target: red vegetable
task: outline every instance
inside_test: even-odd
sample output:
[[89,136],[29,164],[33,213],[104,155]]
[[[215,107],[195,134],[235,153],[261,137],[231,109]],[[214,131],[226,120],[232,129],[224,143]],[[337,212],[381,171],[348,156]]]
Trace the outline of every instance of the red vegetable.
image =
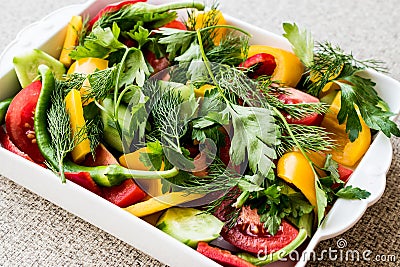
[[127,5],[131,5],[140,2],[145,2],[148,0],[126,0],[128,1],[123,1],[116,3],[110,4],[105,7],[98,12],[95,17],[94,17],[90,20],[88,26],[90,30],[93,26],[104,14],[113,12],[117,11],[123,7]]
[[338,166],[338,172],[340,177],[340,181],[341,180],[345,183],[347,182],[350,176],[353,172],[353,170],[347,168],[340,164]]
[[169,67],[169,60],[165,57],[157,58],[155,54],[154,53],[150,51],[146,51],[144,55],[144,56],[148,63],[152,66],[153,70],[152,74],[154,74],[168,67]]
[[4,131],[3,127],[0,127],[0,143],[4,149],[8,150],[13,153],[26,159],[30,161],[34,162],[31,157],[30,157],[25,153],[23,152],[17,147],[15,145],[10,139],[6,132]]
[[[319,99],[306,93],[296,89],[292,88],[283,88],[286,92],[285,94],[281,94],[277,97],[281,102],[287,104],[310,103],[318,103]],[[322,123],[323,115],[321,114],[313,113],[306,117],[299,119],[293,119],[289,114],[284,114],[286,119],[289,124],[315,125],[320,125],[321,121]]]
[[66,172],[65,175],[66,179],[67,179],[75,183],[92,192],[96,194],[101,196],[102,194],[101,188],[95,183],[88,172],[80,172],[74,173]]
[[[293,241],[298,236],[298,230],[293,226],[284,220],[283,219],[278,232],[274,235],[270,234],[260,221],[260,217],[255,209],[246,206],[243,207],[236,224],[230,228],[226,226],[221,230],[221,236],[227,241],[240,249],[251,253],[264,255],[265,254],[269,254],[277,251],[283,248]],[[228,203],[221,205],[215,214],[221,221],[226,221],[226,215],[230,213]]]
[[264,53],[260,53],[252,56],[247,59],[247,60],[240,64],[240,67],[246,68],[253,68],[248,73],[249,77],[254,79],[259,77],[263,75],[270,76],[273,74],[276,67],[276,64],[275,57],[270,54]]
[[44,163],[45,160],[40,151],[36,142],[36,138],[34,128],[34,114],[37,102],[42,86],[40,81],[36,81],[20,91],[14,98],[11,103],[6,114],[6,130],[12,143],[22,151],[28,155],[32,160],[38,163]]
[[207,257],[215,261],[223,266],[230,267],[253,267],[254,265],[242,259],[237,256],[230,253],[229,251],[210,246],[205,242],[199,242],[197,247],[197,251]]
[[95,152],[95,159],[93,159],[93,157],[90,153],[82,163],[83,166],[88,166],[92,167],[97,166],[103,166],[117,164],[118,166],[119,162],[114,156],[103,144],[99,144],[96,149]]
[[185,24],[178,20],[173,20],[175,21],[172,21],[168,23],[161,27],[170,28],[171,28],[183,30],[187,30],[187,28]]
[[146,194],[132,179],[128,179],[121,184],[116,186],[110,187],[103,187],[103,197],[109,201],[120,207],[126,207],[134,204],[142,200],[146,195]]

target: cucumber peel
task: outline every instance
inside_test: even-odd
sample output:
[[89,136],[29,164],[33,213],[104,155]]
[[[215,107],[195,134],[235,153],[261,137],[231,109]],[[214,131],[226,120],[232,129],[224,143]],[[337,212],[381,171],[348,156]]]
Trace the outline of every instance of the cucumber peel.
[[30,84],[39,76],[38,71],[39,65],[45,65],[49,67],[56,79],[61,79],[64,74],[66,70],[64,65],[59,61],[53,57],[41,50],[37,49],[33,49],[33,50],[24,54],[17,56],[13,58],[13,62],[16,74],[22,88],[24,88]]
[[224,223],[211,214],[192,208],[183,208],[175,207],[169,209],[161,216],[156,225],[156,227],[185,244],[191,247],[195,248],[200,241],[209,242],[219,237],[221,231]]

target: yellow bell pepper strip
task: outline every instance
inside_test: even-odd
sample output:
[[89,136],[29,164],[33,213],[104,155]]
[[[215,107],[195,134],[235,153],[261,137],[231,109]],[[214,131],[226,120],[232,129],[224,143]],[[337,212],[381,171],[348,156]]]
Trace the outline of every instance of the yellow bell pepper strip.
[[[198,12],[195,13],[195,20],[194,25],[191,25],[191,21],[188,21],[189,27],[190,28],[194,28],[192,29],[196,30],[216,25],[226,25],[226,21],[221,11],[217,10],[214,9],[206,12],[202,11]],[[216,46],[219,45],[221,40],[226,33],[226,29],[224,28],[217,28],[212,31],[211,37],[213,41]],[[210,25],[210,22],[215,22],[214,25]]]
[[359,116],[362,127],[362,130],[359,134],[358,138],[353,142],[351,142],[346,131],[346,123],[339,124],[337,118],[341,105],[341,92],[339,91],[336,96],[330,107],[328,112],[325,115],[322,121],[321,126],[325,128],[329,132],[333,133],[332,139],[336,140],[336,147],[337,148],[324,152],[328,154],[332,154],[332,158],[337,162],[346,166],[352,167],[358,162],[368,149],[370,145],[371,141],[371,133],[370,129],[363,120],[359,114]]
[[[82,58],[74,62],[68,70],[67,75],[70,74],[75,73],[90,74],[96,71],[97,70],[103,70],[107,68],[108,66],[108,61],[103,59],[97,58]],[[88,80],[89,79],[86,79],[83,84],[81,89],[80,90],[81,96],[84,97],[89,87],[90,89],[90,84]],[[84,101],[83,105],[89,104],[89,103],[94,100],[91,99]]]
[[73,138],[77,141],[73,150],[71,151],[71,155],[74,162],[78,163],[83,161],[88,153],[91,151],[90,146],[90,142],[87,136],[85,129],[86,123],[83,114],[83,109],[82,107],[81,96],[78,90],[72,89],[67,95],[65,99],[66,107],[67,111],[69,115],[70,119],[71,128],[73,136],[79,135],[79,138]]
[[292,53],[285,50],[269,46],[263,45],[250,45],[248,53],[248,57],[250,57],[260,53],[264,53],[272,55],[275,59],[276,67],[272,75],[272,80],[276,80],[286,86],[291,87],[296,87],[302,76],[304,71],[304,66],[296,55]]
[[292,151],[285,154],[278,160],[277,167],[277,175],[281,178],[288,183],[292,184],[301,191],[304,195],[315,208],[317,207],[316,192],[315,187],[315,174],[308,161],[303,155],[300,151]]
[[81,16],[73,16],[70,21],[67,27],[65,40],[64,41],[63,48],[60,55],[59,60],[60,62],[64,64],[65,67],[69,67],[72,63],[72,59],[69,55],[71,51],[75,48],[76,45],[78,45],[79,39],[79,33],[81,32],[82,28],[82,24],[83,24]]
[[164,210],[171,207],[203,197],[205,195],[199,194],[188,194],[184,192],[170,192],[172,193],[167,193],[160,196],[156,197],[150,199],[130,206],[125,208],[124,209],[130,213],[138,217],[142,217]]
[[210,84],[205,84],[198,88],[194,88],[194,92],[196,97],[204,97],[204,96],[206,92],[211,90],[211,89],[215,88],[215,86]]

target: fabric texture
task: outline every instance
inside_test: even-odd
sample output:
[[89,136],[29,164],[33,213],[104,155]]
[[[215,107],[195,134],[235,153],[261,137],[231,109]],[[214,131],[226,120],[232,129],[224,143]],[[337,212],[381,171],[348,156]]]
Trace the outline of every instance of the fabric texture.
[[[166,266],[158,261],[103,231],[32,193],[4,177],[0,177],[0,266]],[[224,12],[247,22],[279,34],[282,33],[282,22],[291,21],[311,31],[317,41],[330,40],[333,44],[338,44],[346,51],[353,51],[355,56],[362,59],[374,58],[386,61],[390,77],[400,80],[399,26],[397,14],[400,14],[400,7],[397,0],[380,1],[366,0],[348,1],[344,0],[330,1],[307,0],[303,1],[287,0],[254,0],[244,1],[220,0],[220,7]],[[349,261],[332,260],[325,254],[325,258],[312,260],[307,266],[346,266],[350,265],[367,266],[400,266],[400,206],[399,202],[400,196],[399,174],[400,170],[400,138],[392,138],[393,150],[393,161],[387,176],[387,185],[385,193],[377,203],[368,209],[360,221],[347,232],[335,238],[321,242],[317,247],[316,254],[320,255],[329,248],[355,250],[360,254],[369,249],[369,260]],[[66,0],[62,1],[42,0],[27,1],[21,0],[13,0],[1,5],[0,13],[0,24],[2,29],[0,37],[0,52],[6,47],[23,27],[43,17],[51,11],[70,4],[83,3],[83,0]]]

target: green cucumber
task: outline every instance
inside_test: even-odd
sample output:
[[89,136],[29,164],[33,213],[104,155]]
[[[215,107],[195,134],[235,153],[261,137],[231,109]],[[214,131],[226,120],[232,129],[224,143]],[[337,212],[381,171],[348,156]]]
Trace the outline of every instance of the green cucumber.
[[156,227],[185,244],[191,247],[196,247],[199,241],[208,242],[215,239],[219,236],[224,223],[211,214],[192,208],[180,208],[176,207],[169,209],[161,216],[156,225]]
[[[113,148],[120,152],[124,153],[124,147],[114,122],[110,114],[113,114],[114,110],[114,104],[111,98],[104,99],[102,105],[106,109],[101,111],[101,116],[104,128],[103,133],[103,138],[106,143]],[[126,144],[131,144],[133,137],[129,130],[130,120],[130,116],[128,116],[129,112],[128,108],[125,105],[121,104],[118,107],[118,119],[120,126],[122,129],[123,136],[125,139]]]
[[193,93],[194,95],[194,90],[192,86],[186,85],[181,83],[166,81],[160,80],[159,83],[160,89],[164,91],[168,91],[170,90],[177,94],[179,93],[183,101],[187,100],[185,101],[189,100],[190,97]]
[[61,79],[64,74],[66,70],[64,65],[59,61],[53,57],[46,53],[38,49],[34,49],[31,51],[26,53],[19,56],[14,57],[13,60],[15,71],[22,88],[24,88],[27,86],[39,76],[38,71],[38,66],[43,64],[49,67],[57,79]]

